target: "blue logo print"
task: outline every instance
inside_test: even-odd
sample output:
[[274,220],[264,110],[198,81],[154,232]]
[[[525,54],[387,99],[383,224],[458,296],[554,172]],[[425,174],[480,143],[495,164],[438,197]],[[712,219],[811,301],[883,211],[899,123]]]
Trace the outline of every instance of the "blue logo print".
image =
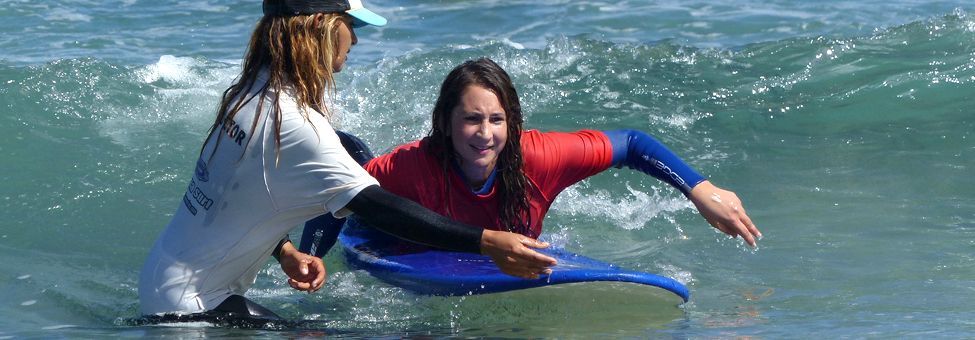
[[208,174],[207,164],[201,159],[199,159],[196,166],[195,174],[197,179],[202,182],[207,182],[209,178],[209,172]]

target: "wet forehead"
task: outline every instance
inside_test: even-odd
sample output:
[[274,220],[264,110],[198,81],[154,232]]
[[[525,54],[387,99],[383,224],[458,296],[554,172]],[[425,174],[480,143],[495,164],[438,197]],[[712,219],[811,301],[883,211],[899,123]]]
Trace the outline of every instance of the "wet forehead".
[[456,113],[469,113],[487,115],[505,115],[505,111],[496,94],[487,88],[477,85],[469,85],[463,92],[457,107],[454,111]]

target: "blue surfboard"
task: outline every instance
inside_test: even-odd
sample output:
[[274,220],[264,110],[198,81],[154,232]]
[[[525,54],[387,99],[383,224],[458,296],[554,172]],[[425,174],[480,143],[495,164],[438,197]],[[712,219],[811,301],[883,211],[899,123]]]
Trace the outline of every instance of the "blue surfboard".
[[386,282],[418,294],[455,296],[464,295],[493,293],[570,283],[603,281],[624,282],[658,287],[678,295],[685,303],[689,298],[689,292],[686,286],[673,279],[649,273],[622,269],[615,265],[603,262],[561,249],[545,249],[540,252],[557,259],[558,264],[550,275],[532,280],[519,278],[503,274],[488,257],[483,255],[439,250],[401,240],[371,228],[350,224],[343,229],[338,238],[351,267],[364,270]]

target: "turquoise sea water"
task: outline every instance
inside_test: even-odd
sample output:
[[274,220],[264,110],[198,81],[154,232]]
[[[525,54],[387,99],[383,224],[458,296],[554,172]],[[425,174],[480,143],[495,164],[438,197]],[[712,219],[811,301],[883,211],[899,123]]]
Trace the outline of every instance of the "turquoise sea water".
[[799,338],[858,337],[961,338],[975,333],[975,160],[975,7],[968,1],[508,1],[366,1],[391,21],[387,28],[362,28],[348,68],[339,75],[338,126],[361,136],[378,152],[424,135],[438,84],[449,69],[467,59],[489,55],[508,70],[520,91],[530,129],[555,130],[636,128],[654,134],[720,186],[736,191],[765,237],[756,251],[711,230],[679,193],[653,179],[628,170],[611,170],[567,190],[546,220],[546,238],[556,244],[599,259],[676,278],[691,288],[692,301],[675,308],[640,287],[585,286],[481,296],[446,298],[413,295],[346,268],[337,250],[328,259],[329,283],[313,296],[291,291],[277,266],[269,262],[248,296],[298,323],[269,329],[243,330],[192,324],[164,327],[136,326],[138,271],[148,249],[175,209],[221,92],[236,75],[246,39],[261,10],[258,1],[201,0],[187,1],[6,1],[0,1],[0,330],[0,339],[42,337],[396,336],[401,335],[545,337],[736,337]]

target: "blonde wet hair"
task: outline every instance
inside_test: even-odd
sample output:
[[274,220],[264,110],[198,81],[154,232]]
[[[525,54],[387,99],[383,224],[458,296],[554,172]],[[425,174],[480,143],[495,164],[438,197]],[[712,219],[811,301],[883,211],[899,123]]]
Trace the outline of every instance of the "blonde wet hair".
[[[285,17],[279,16],[264,16],[254,29],[243,62],[241,75],[223,94],[217,116],[210,128],[207,139],[211,138],[223,126],[232,126],[236,116],[244,105],[257,97],[258,107],[254,115],[260,115],[264,104],[273,105],[270,113],[275,121],[275,143],[280,150],[280,134],[281,110],[278,104],[281,93],[287,91],[294,97],[299,107],[310,109],[328,119],[331,115],[327,101],[334,95],[335,87],[333,66],[338,54],[339,25],[343,22],[351,27],[351,18],[343,13],[319,13],[315,14]],[[267,71],[267,83],[257,84],[258,75]],[[259,119],[254,119],[248,136],[252,136]],[[255,86],[261,86],[254,95],[248,96]],[[271,103],[264,103],[267,97]],[[302,110],[306,117],[309,112]]]

